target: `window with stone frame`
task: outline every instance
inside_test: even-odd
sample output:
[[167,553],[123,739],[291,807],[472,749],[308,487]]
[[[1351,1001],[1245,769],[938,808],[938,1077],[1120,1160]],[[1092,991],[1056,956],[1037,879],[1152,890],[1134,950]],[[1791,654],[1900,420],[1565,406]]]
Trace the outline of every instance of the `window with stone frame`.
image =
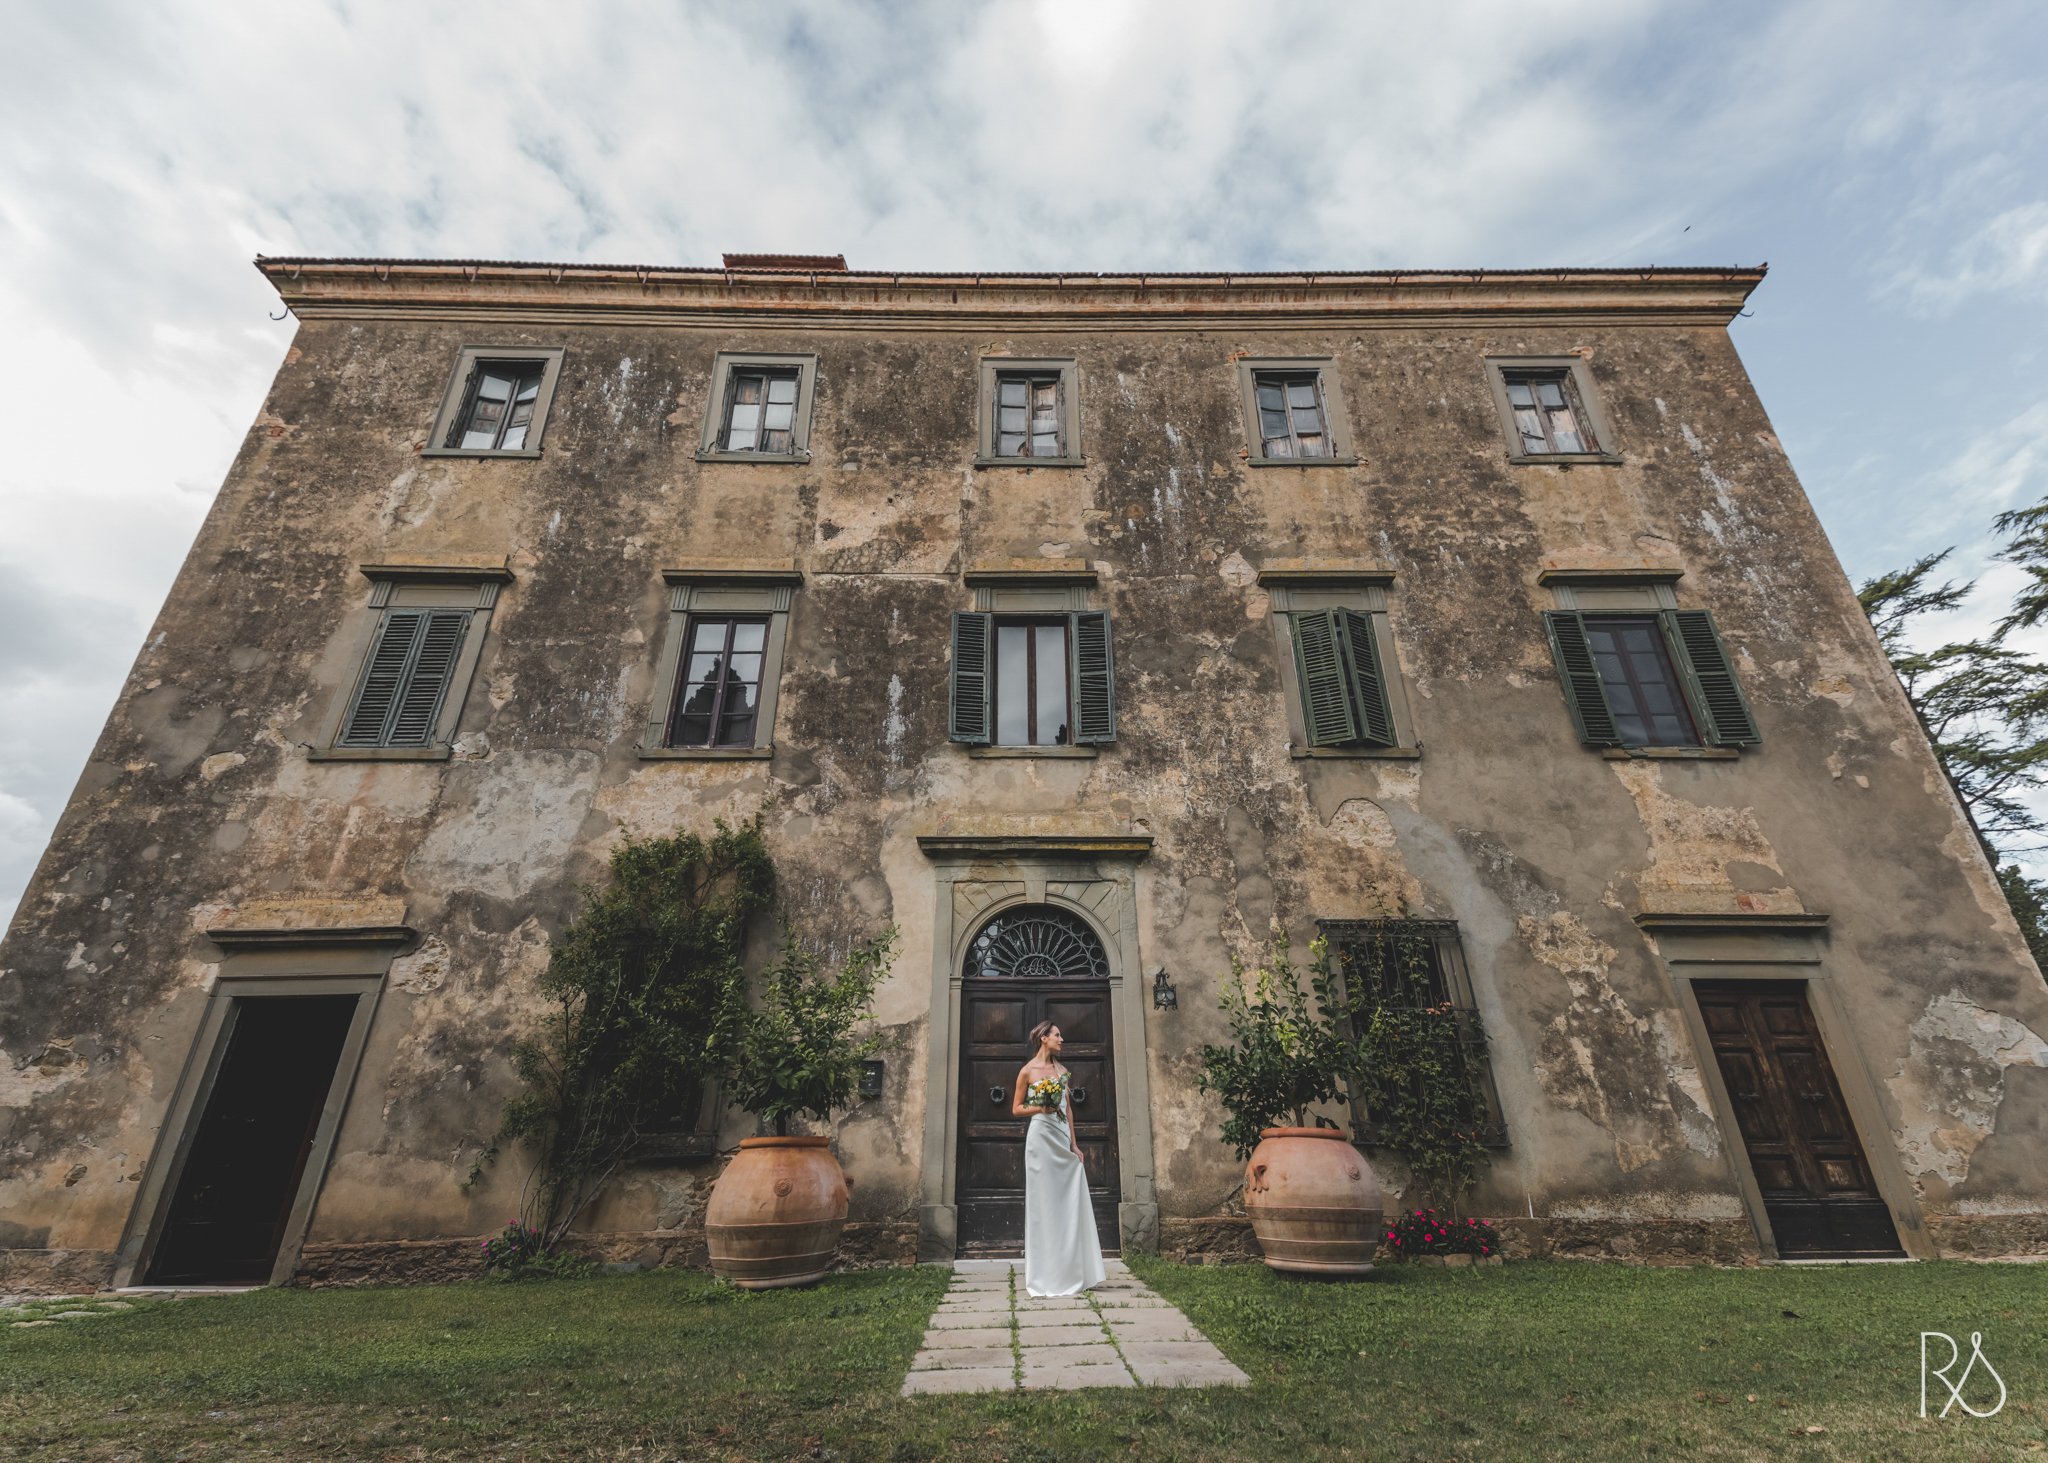
[[771,756],[780,675],[794,595],[802,580],[798,570],[752,569],[668,570],[669,612],[658,643],[655,684],[639,749],[641,757],[710,759]]
[[502,457],[536,458],[565,353],[562,348],[465,346],[459,351],[456,367],[423,454],[429,456]]
[[[1458,1029],[1457,1059],[1471,1087],[1484,1141],[1502,1147],[1508,1143],[1507,1130],[1463,953],[1456,920],[1377,919],[1373,920],[1317,920],[1318,934],[1326,941],[1353,1021],[1366,1020],[1377,1006],[1410,1009],[1449,1007]],[[1380,1138],[1369,1111],[1354,1101],[1353,1124],[1360,1141],[1371,1144]]]
[[1612,427],[1605,415],[1590,362],[1583,353],[1557,356],[1489,356],[1484,362],[1489,390],[1494,400],[1511,463],[1570,465],[1577,463],[1613,464],[1621,461]]
[[316,760],[444,759],[448,756],[500,586],[511,576],[503,570],[450,568],[442,570],[371,565],[362,570],[373,581],[361,659],[309,756]]
[[807,353],[719,352],[714,360],[697,460],[768,463],[801,463],[810,460],[809,436],[817,376],[817,357]]

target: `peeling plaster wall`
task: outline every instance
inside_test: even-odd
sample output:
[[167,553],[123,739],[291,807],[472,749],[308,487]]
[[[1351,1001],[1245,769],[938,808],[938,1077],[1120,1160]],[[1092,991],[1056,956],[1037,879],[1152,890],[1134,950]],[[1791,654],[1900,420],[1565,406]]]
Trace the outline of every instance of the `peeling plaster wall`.
[[[903,952],[879,1005],[890,1046],[886,1093],[836,1125],[860,1223],[886,1228],[915,1214],[929,1021],[933,879],[918,833],[1080,813],[1155,837],[1137,880],[1142,964],[1173,972],[1181,1008],[1146,1017],[1161,1217],[1192,1224],[1230,1208],[1240,1177],[1193,1082],[1200,1045],[1223,1037],[1216,983],[1279,924],[1305,942],[1317,917],[1457,918],[1513,1135],[1475,1199],[1480,1210],[1537,1220],[1725,1224],[1740,1218],[1729,1147],[1638,912],[1826,912],[1830,966],[1893,1132],[1920,1201],[1938,1215],[2048,1210],[2047,996],[1723,331],[1695,326],[1169,329],[819,329],[318,319],[304,325],[139,658],[0,952],[0,1246],[24,1266],[99,1263],[118,1243],[220,954],[201,933],[222,910],[265,895],[331,894],[402,899],[424,941],[393,968],[307,1240],[313,1249],[482,1234],[512,1213],[525,1165],[511,1159],[461,1187],[510,1087],[508,1045],[536,1010],[532,976],[616,840],[765,811],[793,917],[831,942],[898,922]],[[1612,761],[1575,743],[1538,624],[1543,567],[1648,563],[1682,567],[1681,602],[1714,609],[1767,739],[1735,760]],[[946,740],[946,617],[971,603],[959,572],[979,559],[1085,558],[1115,619],[1120,741],[1094,760],[975,760]],[[510,567],[448,764],[313,763],[303,756],[361,652],[362,565],[399,552],[503,555]],[[772,761],[644,762],[635,755],[666,609],[661,569],[726,556],[800,562]],[[1372,558],[1394,569],[1391,623],[1424,757],[1406,763],[1292,757],[1261,561]],[[538,461],[481,461],[420,456],[460,345],[565,345],[568,353]],[[1625,461],[1618,466],[1510,466],[1480,364],[1484,352],[1588,353]],[[697,463],[693,453],[718,348],[818,353],[811,464]],[[1231,351],[1333,356],[1350,405],[1359,467],[1248,468]],[[973,469],[976,357],[985,352],[1079,358],[1085,467]],[[592,1216],[596,1230],[675,1233],[700,1213],[710,1167],[636,1170]]]

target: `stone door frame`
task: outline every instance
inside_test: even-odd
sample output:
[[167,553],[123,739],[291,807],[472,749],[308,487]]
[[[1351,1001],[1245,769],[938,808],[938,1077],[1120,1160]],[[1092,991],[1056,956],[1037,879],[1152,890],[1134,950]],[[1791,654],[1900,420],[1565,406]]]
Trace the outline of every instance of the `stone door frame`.
[[920,1187],[918,1259],[929,1263],[956,1258],[960,1023],[962,972],[969,942],[989,918],[1007,908],[1029,904],[1051,905],[1074,914],[1094,929],[1108,957],[1119,1153],[1119,1232],[1123,1251],[1149,1253],[1157,1249],[1158,1208],[1155,1190],[1146,1041],[1146,991],[1137,942],[1136,865],[1150,851],[1150,836],[1104,838],[927,836],[917,841],[935,867],[932,992],[927,1053],[926,1105]]
[[1803,983],[1810,1011],[1880,1198],[1888,1207],[1900,1245],[1912,1259],[1933,1259],[1938,1254],[1897,1151],[1896,1142],[1849,1015],[1840,1002],[1825,957],[1827,915],[1705,915],[1643,914],[1635,922],[1649,935],[1674,993],[1743,1206],[1756,1232],[1766,1263],[1781,1259],[1736,1115],[1694,989],[1694,981],[1762,981]]
[[227,954],[208,985],[195,1034],[157,1136],[117,1254],[113,1285],[118,1288],[143,1284],[225,1054],[236,998],[349,995],[358,999],[267,1284],[284,1285],[295,1272],[393,958],[414,937],[411,928],[397,925],[341,929],[238,929],[207,932]]

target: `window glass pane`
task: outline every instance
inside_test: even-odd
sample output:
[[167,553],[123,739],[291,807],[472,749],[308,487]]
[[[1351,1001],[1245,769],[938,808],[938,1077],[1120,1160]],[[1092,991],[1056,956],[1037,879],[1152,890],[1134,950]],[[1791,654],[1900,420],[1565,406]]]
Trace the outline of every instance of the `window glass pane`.
[[1564,406],[1564,400],[1561,383],[1554,378],[1535,383],[1539,402],[1545,407],[1558,408]]
[[1279,411],[1284,405],[1284,395],[1280,384],[1261,381],[1257,388],[1258,405],[1263,410]]
[[540,381],[540,375],[537,371],[523,376],[517,393],[516,400],[530,408],[537,399]]
[[999,405],[1022,407],[1026,402],[1027,384],[1024,380],[1015,378],[999,379]]
[[760,409],[758,405],[744,405],[736,403],[733,408],[727,438],[727,451],[753,450],[757,435],[757,422]]
[[767,625],[760,623],[743,623],[733,626],[733,646],[736,651],[759,651],[764,649]]
[[762,656],[758,653],[736,653],[731,656],[727,674],[728,684],[736,681],[757,685],[761,677]]
[[1544,452],[1548,446],[1539,415],[1534,409],[1515,411],[1516,424],[1526,452]]
[[721,678],[720,668],[723,658],[722,654],[717,652],[692,654],[688,671],[688,680],[692,682],[712,682]]
[[1057,408],[1058,387],[1056,382],[1043,382],[1035,384],[1033,392],[1033,403],[1036,411],[1043,415],[1051,415]]
[[502,450],[519,450],[523,448],[527,432],[527,422],[523,419],[508,427],[499,445]]
[[1285,410],[1269,410],[1261,409],[1261,429],[1266,438],[1284,437],[1288,430],[1288,419]]
[[1267,457],[1288,458],[1295,456],[1294,444],[1291,438],[1282,436],[1267,439],[1265,445]]
[[722,647],[726,637],[728,621],[720,620],[700,620],[694,624],[692,646],[696,650],[715,649]]
[[784,403],[771,403],[765,409],[763,416],[763,428],[768,431],[787,432],[793,423],[794,406]]
[[751,746],[754,740],[758,691],[754,686],[734,686],[728,689],[718,742],[719,746],[730,747]]
[[998,423],[1000,430],[1007,432],[1022,432],[1026,429],[1027,419],[1027,410],[1022,406],[1011,407],[1007,406],[1000,409]]
[[1004,434],[998,437],[997,456],[1009,457],[1022,455],[1024,438],[1021,434]]
[[1534,397],[1529,385],[1523,380],[1509,380],[1506,387],[1510,404],[1519,407],[1534,406]]
[[996,630],[996,743],[1003,745],[1029,745],[1027,638],[1031,627],[1018,625],[997,625]]
[[1318,402],[1314,381],[1297,381],[1289,384],[1288,393],[1289,404],[1297,408],[1314,408]]
[[1067,661],[1066,628],[1061,625],[1040,625],[1031,627],[1036,637],[1037,727],[1036,743],[1042,745],[1065,745],[1070,739],[1068,728]]
[[734,373],[734,403],[758,404],[761,399],[762,378],[758,375],[750,373]]
[[769,402],[793,406],[796,399],[798,382],[794,375],[783,375],[771,379],[768,384],[767,398]]
[[1055,457],[1061,454],[1057,435],[1050,432],[1042,432],[1033,436],[1031,452],[1033,456],[1046,457]]
[[680,704],[674,734],[674,744],[680,746],[709,746],[711,733],[711,718],[716,702],[718,688],[714,685],[686,685]]
[[1571,411],[1567,409],[1551,413],[1551,428],[1557,452],[1578,452],[1587,450],[1578,432]]

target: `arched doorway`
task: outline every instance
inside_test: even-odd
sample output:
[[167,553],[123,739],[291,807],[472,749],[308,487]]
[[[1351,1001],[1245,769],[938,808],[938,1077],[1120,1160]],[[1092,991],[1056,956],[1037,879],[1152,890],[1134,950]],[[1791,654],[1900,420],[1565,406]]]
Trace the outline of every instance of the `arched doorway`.
[[1023,1237],[1023,1142],[1028,1120],[1010,1115],[1015,1073],[1033,1052],[1027,1034],[1041,1019],[1058,1023],[1066,1042],[1061,1059],[1074,1075],[1071,1102],[1077,1139],[1090,1180],[1098,1233],[1106,1252],[1118,1251],[1120,1183],[1109,958],[1093,928],[1077,914],[1049,903],[1009,906],[986,921],[968,943],[961,973],[959,1112],[956,1199],[959,1251],[984,1255],[1021,1252]]

